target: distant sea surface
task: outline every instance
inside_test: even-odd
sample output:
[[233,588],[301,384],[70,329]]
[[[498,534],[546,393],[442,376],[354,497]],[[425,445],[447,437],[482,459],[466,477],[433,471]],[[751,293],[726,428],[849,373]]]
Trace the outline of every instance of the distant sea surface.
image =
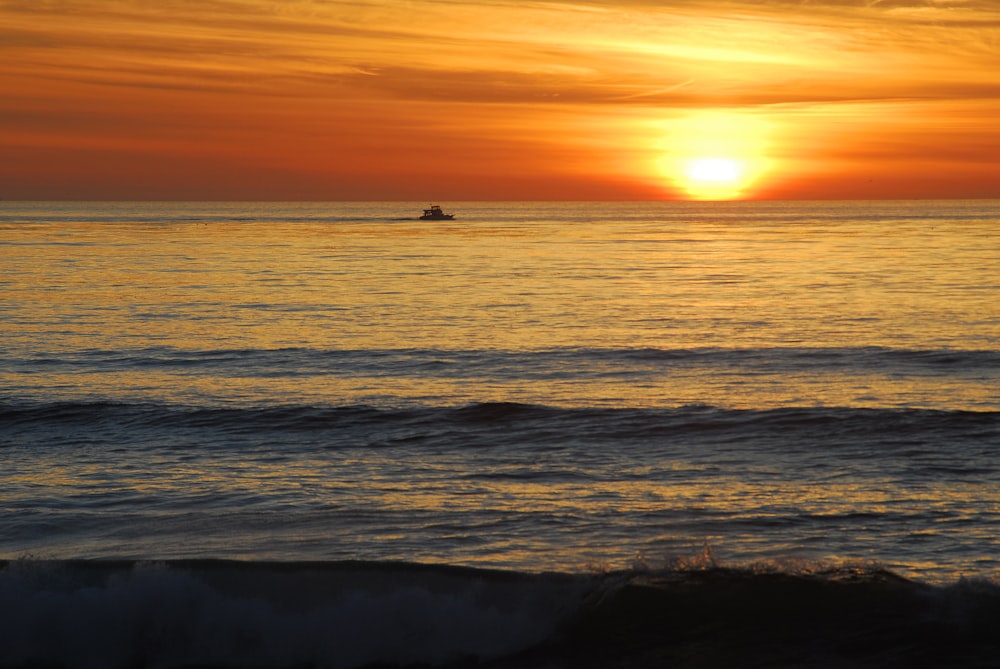
[[[970,666],[1000,650],[975,636],[976,624],[996,630],[1000,573],[1000,201],[615,203],[444,203],[454,221],[417,221],[425,203],[0,203],[0,601],[0,666],[369,666],[374,665],[613,666],[629,653],[597,640],[630,606],[637,622],[694,589],[718,598],[809,598],[813,585],[865,581],[856,612],[878,602],[945,625]],[[651,633],[629,643],[631,666],[684,666],[682,644],[712,628],[706,623],[671,645]],[[864,643],[836,651],[830,642],[799,650],[797,667],[864,657]],[[929,628],[914,626],[897,653],[865,666],[910,666]],[[727,667],[733,637],[694,646]],[[938,647],[940,666],[962,666],[950,647]],[[766,666],[784,666],[768,647],[755,649]],[[928,596],[950,601],[927,614]],[[945,611],[966,611],[954,629]]]

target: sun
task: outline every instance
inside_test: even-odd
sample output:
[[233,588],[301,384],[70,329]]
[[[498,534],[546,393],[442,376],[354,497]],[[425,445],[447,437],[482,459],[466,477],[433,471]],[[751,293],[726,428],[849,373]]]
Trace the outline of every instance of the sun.
[[759,119],[735,113],[705,112],[665,123],[668,133],[663,145],[664,154],[659,163],[659,172],[691,200],[732,200],[746,197],[767,169],[766,148],[766,128]]
[[737,159],[722,157],[706,157],[689,160],[685,172],[686,183],[685,189],[699,199],[731,199],[739,194],[743,189],[743,177],[747,171],[745,163]]
[[697,156],[680,159],[671,169],[673,181],[693,200],[730,200],[742,198],[755,178],[754,157],[717,156]]

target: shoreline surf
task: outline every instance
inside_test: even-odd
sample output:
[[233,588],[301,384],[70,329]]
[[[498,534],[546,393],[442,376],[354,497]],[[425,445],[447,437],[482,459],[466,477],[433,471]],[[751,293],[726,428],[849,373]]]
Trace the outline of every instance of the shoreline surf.
[[217,560],[17,560],[0,562],[0,595],[6,602],[0,634],[0,668],[48,667],[124,669],[134,667],[292,668],[443,667],[447,668],[662,667],[982,667],[994,662],[1000,651],[995,631],[1000,615],[1000,585],[968,580],[943,587],[912,582],[879,567],[858,565],[737,568],[714,565],[702,555],[679,567],[584,574],[530,573],[396,562],[272,562]]

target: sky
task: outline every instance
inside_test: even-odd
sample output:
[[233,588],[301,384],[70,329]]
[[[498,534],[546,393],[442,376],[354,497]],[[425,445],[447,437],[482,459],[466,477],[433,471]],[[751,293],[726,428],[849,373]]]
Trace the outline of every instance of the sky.
[[1000,197],[1000,0],[658,0],[0,0],[0,199],[21,200],[555,200],[879,199]]

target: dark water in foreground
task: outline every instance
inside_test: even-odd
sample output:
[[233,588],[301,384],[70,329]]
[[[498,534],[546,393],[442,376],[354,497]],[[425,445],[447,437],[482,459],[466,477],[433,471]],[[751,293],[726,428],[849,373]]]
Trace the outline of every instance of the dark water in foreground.
[[473,667],[535,669],[561,667],[994,667],[1000,657],[996,626],[1000,613],[1000,589],[977,581],[937,587],[921,585],[881,570],[844,566],[834,569],[734,570],[712,566],[710,555],[673,568],[587,575],[539,574],[385,563],[272,563],[193,561],[148,564],[114,561],[82,562],[23,562],[4,565],[0,579],[5,604],[1,613],[4,666],[143,667]]
[[674,204],[463,204],[455,221],[431,224],[411,220],[420,204],[3,204],[0,208],[0,560],[0,665],[82,667],[463,665],[514,666],[995,666],[1000,549],[1000,202]]

